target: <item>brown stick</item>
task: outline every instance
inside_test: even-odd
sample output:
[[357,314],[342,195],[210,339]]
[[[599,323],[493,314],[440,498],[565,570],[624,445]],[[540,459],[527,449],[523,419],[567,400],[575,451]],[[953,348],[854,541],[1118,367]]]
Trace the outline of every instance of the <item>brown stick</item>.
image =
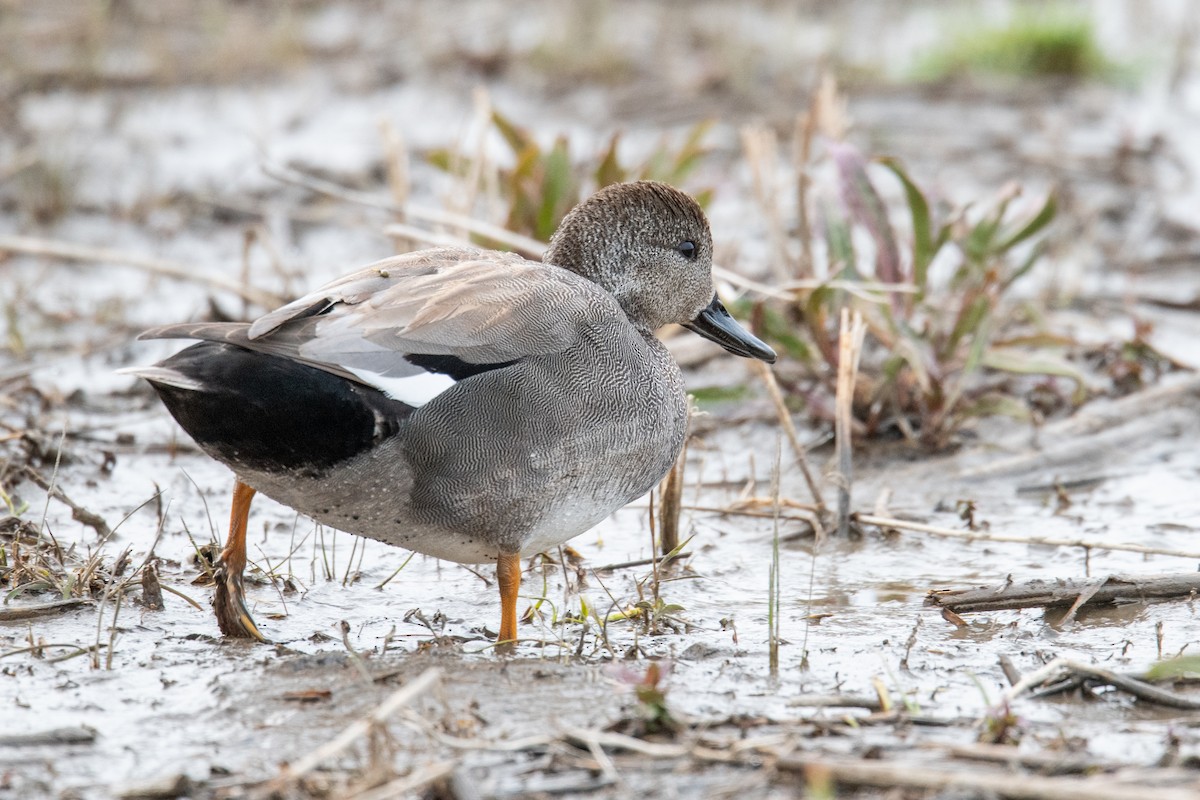
[[[659,545],[661,555],[666,556],[675,550],[679,544],[679,530],[684,482],[684,476],[688,441],[686,435],[684,444],[674,463],[659,486],[660,497],[659,512]],[[689,397],[688,418],[688,426],[690,430],[691,408],[691,401]]]
[[852,475],[852,419],[854,390],[866,327],[859,312],[855,312],[852,320],[848,309],[842,308],[840,316],[840,324],[835,419],[835,439],[838,468],[837,482],[838,490],[838,502],[837,515],[839,536],[844,540],[849,534]]
[[260,166],[269,177],[347,202],[380,209],[399,215],[401,219],[418,219],[430,223],[461,227],[510,247],[525,257],[539,259],[546,247],[545,243],[492,224],[449,211],[408,204],[401,205],[369,193],[356,190],[273,163],[263,162]]
[[58,728],[30,733],[22,733],[0,736],[0,746],[9,747],[59,745],[90,744],[96,740],[97,734],[95,729],[86,726]]
[[[656,557],[609,564],[594,568],[594,572],[609,572],[618,570],[643,566],[650,566],[656,564],[660,566],[664,565],[667,561],[666,555]],[[677,554],[669,560],[673,561],[686,559],[692,555],[691,551],[684,551]]]
[[202,284],[211,288],[230,292],[264,308],[274,308],[286,300],[282,296],[245,286],[229,278],[195,266],[106,248],[25,236],[0,236],[0,252],[8,252],[78,261],[118,264],[153,274]]
[[111,535],[112,530],[101,516],[79,505],[64,493],[52,480],[45,477],[39,472],[31,467],[25,466],[23,470],[24,475],[54,498],[71,509],[73,519],[94,529],[99,536],[103,539]]
[[46,602],[33,605],[16,606],[0,608],[0,622],[8,622],[29,619],[56,613],[83,605],[91,605],[92,600],[84,598],[72,598]]
[[1093,758],[1058,751],[1040,752],[1025,752],[1009,745],[975,744],[948,744],[943,746],[947,752],[957,758],[1020,766],[1038,771],[1041,775],[1094,774],[1114,770],[1123,765],[1110,763],[1102,763]]
[[771,369],[763,362],[755,360],[750,363],[758,372],[770,396],[795,457],[796,461],[817,506],[823,510],[825,506],[821,493],[809,467],[803,446],[800,442],[798,435]]
[[997,586],[968,589],[933,590],[926,597],[925,604],[947,608],[958,614],[1039,607],[1048,608],[1075,605],[1079,597],[1092,593],[1080,607],[1089,607],[1119,603],[1187,597],[1200,593],[1200,572],[1158,576],[1114,575],[1099,580],[1098,587],[1096,579],[1064,580],[1037,579],[1019,583],[1005,583]]
[[990,793],[1012,800],[1133,800],[1140,797],[1158,800],[1195,800],[1195,789],[1122,784],[1110,776],[1096,779],[1060,778],[1016,775],[1004,772],[982,773],[978,769],[960,770],[940,768],[921,763],[903,763],[816,757],[783,757],[776,762],[777,769],[814,776],[826,776],[839,784],[884,787],[900,787],[942,791],[958,789],[981,793]]

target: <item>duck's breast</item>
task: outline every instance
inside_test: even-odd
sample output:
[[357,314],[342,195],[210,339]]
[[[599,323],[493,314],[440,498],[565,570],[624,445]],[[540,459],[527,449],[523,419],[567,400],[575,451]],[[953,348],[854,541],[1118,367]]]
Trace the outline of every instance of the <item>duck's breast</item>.
[[526,358],[505,368],[463,380],[412,415],[402,431],[402,445],[413,481],[409,503],[416,521],[487,538],[504,550],[535,551],[578,535],[656,484],[670,467],[682,446],[686,423],[686,399],[679,370],[660,342],[616,321],[590,330],[573,349],[551,355]]

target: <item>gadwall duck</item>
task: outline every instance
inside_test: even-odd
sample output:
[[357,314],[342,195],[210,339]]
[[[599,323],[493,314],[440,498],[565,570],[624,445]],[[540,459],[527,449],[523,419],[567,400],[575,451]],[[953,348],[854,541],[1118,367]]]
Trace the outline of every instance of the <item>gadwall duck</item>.
[[246,608],[242,586],[248,513],[258,491],[327,526],[460,563],[496,562],[502,610],[498,642],[516,641],[520,559],[566,542],[649,490],[663,477],[680,452],[686,432],[687,402],[680,370],[653,331],[676,322],[738,355],[774,362],[775,352],[732,319],[714,292],[711,275],[712,239],[706,218],[694,199],[661,182],[638,182],[607,187],[582,202],[565,217],[540,263],[496,251],[440,248],[392,257],[355,272],[249,323],[182,323],[148,330],[140,338],[190,338],[204,340],[153,366],[128,370],[150,382],[172,415],[205,452],[235,473],[229,534],[218,565],[214,604],[223,634],[265,640]]

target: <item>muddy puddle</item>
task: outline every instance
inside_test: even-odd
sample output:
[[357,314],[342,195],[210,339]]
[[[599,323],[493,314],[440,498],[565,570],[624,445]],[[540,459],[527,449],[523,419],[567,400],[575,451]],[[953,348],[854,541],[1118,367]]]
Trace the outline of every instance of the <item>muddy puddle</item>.
[[[1154,345],[1188,368],[1200,367],[1196,213],[1200,79],[1147,56],[1147,40],[1184,17],[1179,3],[1114,3],[1097,25],[1114,54],[1145,60],[1137,90],[1105,83],[1026,96],[912,88],[896,77],[927,42],[937,5],[911,2],[883,13],[874,4],[814,5],[799,16],[768,2],[741,15],[714,3],[675,26],[680,11],[594,4],[604,35],[576,55],[584,72],[562,74],[572,29],[498,16],[488,3],[462,5],[476,25],[456,30],[422,3],[389,6],[372,25],[354,3],[298,8],[268,30],[285,66],[196,56],[197,34],[169,12],[133,47],[122,26],[18,4],[17,17],[45,46],[4,89],[12,135],[0,137],[1,236],[0,294],[8,318],[0,365],[0,483],[27,525],[22,542],[53,540],[64,562],[58,578],[9,598],[5,609],[83,593],[81,605],[0,623],[0,797],[473,797],[1200,797],[1198,711],[1165,707],[1112,688],[1001,702],[1010,685],[1002,660],[1024,675],[1059,657],[1131,675],[1191,649],[1200,629],[1193,599],[1079,610],[1010,609],[948,617],[925,602],[929,591],[1022,582],[1193,573],[1200,558],[1200,387],[1185,369],[1124,397],[1099,399],[1037,427],[993,418],[971,426],[955,453],[926,456],[894,441],[863,445],[855,455],[854,508],[931,527],[933,532],[862,524],[850,538],[817,540],[793,506],[772,514],[772,464],[781,452],[781,499],[812,502],[757,376],[729,360],[689,356],[692,386],[747,386],[738,401],[706,405],[690,446],[683,503],[684,556],[655,573],[648,501],[638,501],[560,551],[526,563],[520,647],[506,658],[491,648],[499,607],[493,576],[325,529],[262,497],[251,515],[249,603],[272,646],[221,639],[195,549],[225,537],[231,474],[193,448],[148,390],[114,370],[163,358],[176,343],[131,341],[143,327],[207,315],[242,317],[260,312],[229,285],[289,296],[391,252],[386,213],[282,183],[261,169],[264,162],[298,167],[383,197],[380,119],[389,120],[412,150],[412,201],[455,210],[455,181],[414,154],[471,141],[480,84],[496,106],[548,138],[562,131],[586,154],[620,128],[635,151],[710,117],[712,150],[696,183],[717,188],[711,215],[719,253],[733,269],[764,279],[768,249],[737,137],[747,118],[787,123],[808,94],[820,57],[888,76],[847,88],[849,110],[864,146],[894,153],[957,202],[1020,179],[1033,191],[1056,184],[1066,199],[1049,272],[1031,277],[1030,297],[1051,294],[1053,320],[1084,342],[1129,335],[1135,320],[1152,324]],[[115,595],[114,562],[132,576],[154,550],[164,608],[146,608],[140,582]],[[621,13],[641,26],[619,59],[635,78],[606,83],[588,77],[612,56]],[[796,415],[818,475],[833,470],[826,426]],[[263,20],[237,4],[210,8],[248,48]],[[73,259],[14,247],[13,237],[115,250]],[[107,537],[30,479],[14,477],[26,464],[112,531]],[[897,52],[863,51],[861,26],[897,31]],[[69,182],[17,186],[29,159]],[[92,560],[94,591],[80,593],[60,581]],[[104,52],[85,63],[71,56],[72,30]],[[420,32],[421,52],[397,47],[384,31]],[[383,725],[362,722],[412,685]],[[10,567],[18,524],[0,510]],[[772,610],[772,553],[778,536],[779,610]],[[745,64],[779,85],[782,111]],[[162,264],[188,266],[187,279],[170,278]],[[979,3],[980,14],[1003,14],[1007,3]],[[529,4],[565,25],[570,15]],[[469,32],[494,24],[499,40]],[[642,603],[642,619],[615,618]],[[655,66],[660,47],[677,65]],[[185,79],[189,56],[201,77]]]

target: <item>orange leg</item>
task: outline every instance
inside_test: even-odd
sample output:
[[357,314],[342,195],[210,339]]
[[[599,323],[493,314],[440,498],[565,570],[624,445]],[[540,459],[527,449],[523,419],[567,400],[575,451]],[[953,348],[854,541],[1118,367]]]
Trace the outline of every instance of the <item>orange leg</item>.
[[517,601],[521,580],[521,565],[519,553],[500,553],[497,560],[497,579],[500,592],[502,617],[497,643],[501,651],[510,651],[517,640]]
[[252,638],[262,642],[267,641],[257,628],[246,606],[243,588],[243,573],[247,563],[246,546],[246,535],[249,512],[256,490],[239,481],[235,481],[228,538],[220,556],[215,576],[216,590],[213,601],[219,627],[224,635],[236,638]]

